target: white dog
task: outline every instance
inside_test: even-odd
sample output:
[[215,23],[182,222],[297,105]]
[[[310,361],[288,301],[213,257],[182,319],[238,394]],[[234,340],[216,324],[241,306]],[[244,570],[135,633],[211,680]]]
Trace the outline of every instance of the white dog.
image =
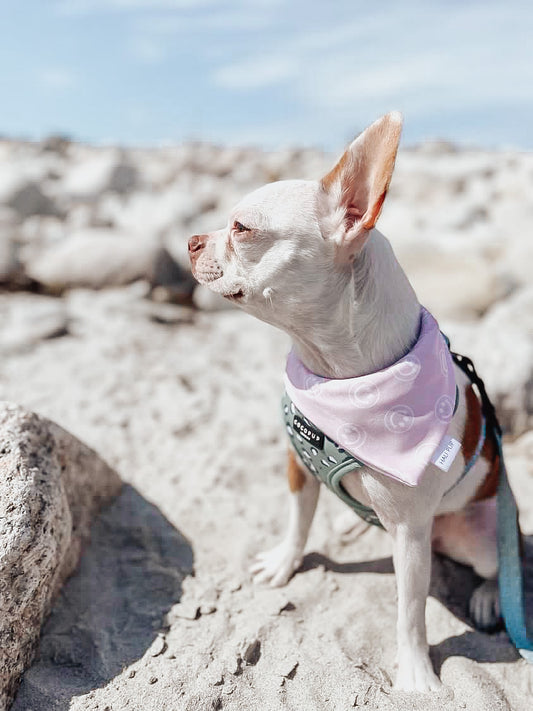
[[[393,556],[398,592],[398,665],[396,689],[428,691],[441,685],[429,660],[424,611],[430,581],[431,547],[471,567],[485,580],[472,596],[470,613],[478,626],[488,628],[498,620],[496,490],[499,457],[490,431],[485,438],[481,407],[468,377],[452,360],[432,317],[421,307],[386,238],[375,228],[391,178],[401,131],[401,115],[391,112],[367,128],[349,147],[330,173],[319,182],[298,180],[274,182],[251,193],[235,207],[224,229],[189,239],[189,250],[194,276],[201,283],[234,302],[253,315],[286,331],[294,342],[287,369],[286,423],[291,436],[288,469],[291,506],[287,536],[277,548],[259,555],[252,571],[257,581],[283,586],[300,565],[319,491],[319,479],[326,479],[344,456],[353,464],[331,486],[344,500],[372,513],[393,538]],[[435,408],[419,404],[435,395]],[[414,387],[426,368],[422,387]],[[319,478],[313,461],[325,472]]]

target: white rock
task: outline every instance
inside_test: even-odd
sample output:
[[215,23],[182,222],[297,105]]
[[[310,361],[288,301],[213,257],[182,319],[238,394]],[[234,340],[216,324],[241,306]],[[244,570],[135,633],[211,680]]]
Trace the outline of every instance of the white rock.
[[137,170],[121,154],[117,149],[93,149],[92,154],[85,156],[83,160],[74,162],[63,178],[61,185],[62,190],[69,195],[91,200],[105,191],[115,191],[121,193],[127,193],[137,186],[138,180]]
[[464,252],[459,255],[449,250],[439,249],[435,244],[429,245],[412,242],[399,245],[396,250],[398,258],[415,290],[420,301],[438,318],[467,320],[479,317],[495,302],[504,296],[508,287],[507,282],[496,272],[487,259],[473,253]]
[[533,210],[529,221],[517,226],[517,234],[510,238],[507,247],[498,263],[498,268],[514,283],[526,287],[532,284],[533,280],[532,272],[533,268],[533,241],[530,234],[531,226],[533,223]]
[[78,231],[57,245],[44,251],[25,266],[28,275],[51,290],[56,291],[77,286],[97,288],[113,285],[122,285],[147,276],[150,271],[154,259],[160,249],[158,245],[131,235],[111,230],[94,228]]
[[117,161],[116,151],[97,151],[91,156],[76,162],[72,165],[65,175],[61,185],[63,192],[71,195],[87,197],[96,195],[102,192],[108,184],[109,177]]
[[34,215],[24,220],[19,231],[20,239],[25,245],[30,245],[34,247],[41,245],[56,243],[64,239],[67,235],[64,222],[56,217],[52,216],[48,216]]
[[96,207],[94,218],[101,223],[107,222],[115,225],[119,229],[133,232],[146,238],[153,238],[177,224],[182,224],[200,211],[201,206],[200,199],[190,188],[178,187],[174,184],[165,189],[157,192],[138,191],[126,198],[113,194],[106,194]]
[[22,350],[32,347],[40,341],[68,334],[68,316],[64,301],[54,298],[24,293],[18,293],[0,298],[0,352],[5,354]]
[[6,143],[2,145],[5,150],[0,152],[0,203],[7,203],[16,191],[28,183],[39,184],[44,180],[47,169],[46,161],[38,158],[37,153],[34,147],[27,150],[28,146],[24,146],[20,148],[15,145]]

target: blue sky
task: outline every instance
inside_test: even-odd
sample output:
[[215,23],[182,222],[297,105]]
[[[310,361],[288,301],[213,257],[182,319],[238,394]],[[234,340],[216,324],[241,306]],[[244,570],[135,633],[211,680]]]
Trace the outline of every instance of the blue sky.
[[4,0],[0,4],[0,134],[36,138],[59,131],[85,141],[153,144],[199,139],[235,144],[253,144],[268,148],[298,144],[337,149],[374,118],[391,109],[401,109],[405,116],[404,140],[408,143],[436,137],[483,146],[509,146],[533,150],[533,2],[516,0],[386,0],[362,2],[355,0]]

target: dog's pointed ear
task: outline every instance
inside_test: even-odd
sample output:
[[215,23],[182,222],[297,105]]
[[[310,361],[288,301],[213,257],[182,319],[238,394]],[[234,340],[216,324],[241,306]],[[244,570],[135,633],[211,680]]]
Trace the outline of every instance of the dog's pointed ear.
[[326,200],[325,230],[329,233],[325,236],[334,240],[339,247],[343,258],[352,259],[363,247],[369,232],[375,225],[380,213],[391,179],[399,143],[402,125],[402,115],[398,112],[391,112],[375,122],[361,133],[351,144],[335,166],[321,181],[321,191]]

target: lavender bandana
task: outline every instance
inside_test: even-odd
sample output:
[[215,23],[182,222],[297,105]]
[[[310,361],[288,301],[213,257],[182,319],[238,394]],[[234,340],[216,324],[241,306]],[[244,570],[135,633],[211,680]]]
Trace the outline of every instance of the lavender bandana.
[[410,486],[418,484],[435,451],[441,445],[454,412],[456,387],[453,362],[449,350],[436,321],[426,309],[422,308],[420,332],[417,341],[409,353],[392,365],[375,373],[354,378],[330,379],[319,376],[308,370],[292,349],[288,357],[285,376],[285,385],[288,396],[307,419],[348,452],[368,466]]

